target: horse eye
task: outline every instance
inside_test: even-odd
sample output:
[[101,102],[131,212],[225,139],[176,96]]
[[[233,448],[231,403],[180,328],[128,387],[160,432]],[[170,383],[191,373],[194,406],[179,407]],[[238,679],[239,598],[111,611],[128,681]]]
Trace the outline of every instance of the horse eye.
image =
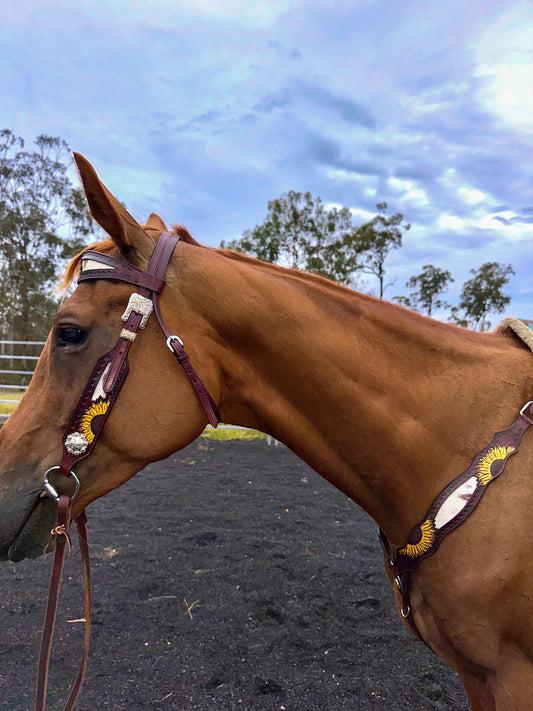
[[69,345],[81,345],[85,340],[87,336],[87,332],[84,329],[73,326],[58,327],[56,345],[60,347],[65,347]]

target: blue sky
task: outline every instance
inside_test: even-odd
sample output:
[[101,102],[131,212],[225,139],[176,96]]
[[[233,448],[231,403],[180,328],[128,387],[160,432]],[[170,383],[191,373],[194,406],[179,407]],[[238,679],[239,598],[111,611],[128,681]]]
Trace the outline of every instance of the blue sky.
[[[385,293],[388,298],[405,292],[405,281],[428,263],[451,271],[455,281],[446,298],[454,304],[470,270],[489,260],[513,265],[516,272],[507,290],[513,299],[508,314],[533,318],[533,3],[517,0],[335,0],[224,0],[31,0],[0,0],[0,68],[2,79],[0,124],[31,142],[38,133],[60,136],[92,162],[102,178],[140,222],[153,210],[167,221],[185,224],[197,239],[214,247],[264,220],[268,201],[291,189],[312,192],[330,205],[348,205],[360,224],[373,216],[377,202],[387,201],[390,212],[400,211],[412,225],[401,250],[388,257],[388,276],[397,280]],[[364,286],[376,287],[369,276]]]

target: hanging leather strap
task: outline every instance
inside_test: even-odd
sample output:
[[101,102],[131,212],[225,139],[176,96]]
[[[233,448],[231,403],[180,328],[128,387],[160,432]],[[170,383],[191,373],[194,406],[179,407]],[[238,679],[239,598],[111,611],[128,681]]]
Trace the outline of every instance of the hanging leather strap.
[[[58,502],[57,515],[57,525],[51,532],[55,542],[55,546],[46,612],[41,641],[38,666],[35,700],[35,711],[45,711],[46,701],[49,665],[63,568],[66,553],[70,552],[71,545],[69,532],[70,526],[70,497],[66,495],[61,495]],[[85,615],[82,620],[76,620],[84,623],[85,628],[83,653],[77,677],[73,685],[67,701],[64,707],[64,711],[71,711],[80,693],[87,666],[91,624],[91,591],[89,554],[87,532],[87,518],[84,511],[76,519],[84,582],[84,601]]]
[[206,415],[209,423],[212,427],[216,428],[221,420],[220,414],[217,407],[210,394],[193,367],[189,357],[184,348],[184,344],[178,336],[171,334],[165,323],[160,311],[159,298],[159,294],[154,294],[153,302],[156,316],[161,329],[166,339],[167,346],[183,369],[189,380]]

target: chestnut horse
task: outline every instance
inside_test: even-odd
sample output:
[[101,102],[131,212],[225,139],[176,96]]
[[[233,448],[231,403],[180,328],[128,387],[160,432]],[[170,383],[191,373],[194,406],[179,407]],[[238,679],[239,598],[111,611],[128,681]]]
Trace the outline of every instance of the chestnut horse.
[[[267,264],[229,251],[202,247],[182,228],[174,228],[180,239],[170,260],[160,306],[166,323],[183,339],[194,366],[219,408],[223,421],[261,430],[287,445],[320,474],[366,510],[380,526],[394,550],[403,545],[410,530],[422,518],[438,493],[470,464],[474,456],[515,419],[523,404],[533,398],[533,360],[530,352],[512,335],[475,333],[426,318],[401,307],[357,293],[316,276]],[[437,552],[413,574],[410,599],[415,625],[432,649],[458,672],[475,711],[533,710],[533,484],[533,441],[527,432],[522,447],[467,520],[443,540]],[[16,561],[41,555],[55,517],[55,503],[43,494],[43,474],[61,459],[62,436],[95,362],[117,341],[121,313],[135,287],[119,281],[82,281],[60,308],[28,391],[0,434],[0,558]],[[75,468],[82,488],[72,506],[74,516],[87,505],[123,483],[144,467],[190,444],[203,430],[207,421],[191,384],[166,347],[157,322],[152,317],[130,351],[130,373],[92,454]],[[107,190],[85,158],[75,156],[91,212],[110,237],[93,248],[144,269],[165,224],[154,214],[142,228]],[[73,261],[65,277],[72,280],[81,260]]]

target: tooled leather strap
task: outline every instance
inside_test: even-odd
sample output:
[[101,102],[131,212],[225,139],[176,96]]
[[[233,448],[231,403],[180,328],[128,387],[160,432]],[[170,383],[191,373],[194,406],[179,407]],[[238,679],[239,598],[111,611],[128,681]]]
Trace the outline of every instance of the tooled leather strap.
[[138,284],[143,274],[150,276],[158,285],[156,293],[161,291],[165,283],[162,279],[166,270],[170,257],[178,239],[169,233],[164,233],[156,244],[147,268],[146,273],[109,256],[90,252],[85,253],[82,259],[95,260],[105,256],[104,262],[110,269],[88,269],[81,272],[79,281],[98,278],[111,278],[136,284],[139,289],[138,294],[140,298],[137,305],[130,299],[126,324],[114,348],[100,358],[90,376],[63,437],[63,454],[60,466],[60,472],[68,477],[74,465],[90,455],[114,404],[129,370],[127,356],[138,330],[145,325],[149,313],[142,310],[150,300],[151,288]]
[[[412,575],[418,568],[422,560],[434,554],[445,537],[464,522],[474,510],[484,493],[488,484],[495,480],[503,471],[509,458],[518,452],[522,437],[533,423],[533,400],[522,407],[518,417],[509,428],[495,434],[491,443],[476,455],[467,469],[440,492],[420,522],[411,529],[404,545],[392,552],[392,548],[385,534],[380,530],[380,539],[390,568],[402,600],[401,613],[414,635],[427,644],[421,635],[414,622],[410,599]],[[464,486],[462,499],[465,504],[453,515],[442,515],[445,504],[459,488]]]
[[[157,319],[167,341],[168,346],[184,370],[193,388],[211,426],[216,428],[221,420],[216,404],[192,365],[180,339],[169,331],[162,317],[159,306],[159,298],[165,283],[163,279],[171,256],[180,237],[164,231],[160,236],[145,272],[112,257],[98,252],[89,251],[84,253],[83,260],[89,267],[82,270],[78,281],[93,279],[115,279],[128,282],[141,287],[139,293],[146,298],[152,291],[152,300]],[[118,378],[124,357],[122,351],[127,352],[131,344],[124,340],[117,345],[118,352],[114,356],[105,387],[111,389],[114,378]],[[128,322],[124,330],[133,330]],[[91,262],[102,266],[92,267]]]

